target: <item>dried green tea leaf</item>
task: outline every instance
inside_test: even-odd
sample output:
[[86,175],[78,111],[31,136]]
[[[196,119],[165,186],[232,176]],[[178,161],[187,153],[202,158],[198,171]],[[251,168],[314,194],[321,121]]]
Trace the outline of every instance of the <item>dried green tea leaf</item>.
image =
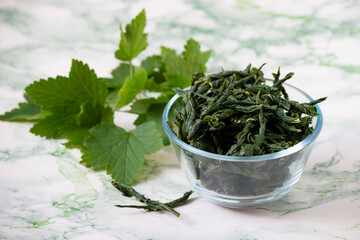
[[125,208],[133,208],[144,209],[150,211],[167,211],[174,214],[174,215],[178,217],[181,215],[177,211],[173,209],[175,207],[183,204],[187,201],[190,196],[194,191],[192,190],[187,192],[181,197],[172,201],[164,203],[148,198],[138,192],[133,188],[125,185],[123,184],[119,184],[115,182],[112,182],[113,186],[123,193],[124,196],[129,197],[134,197],[140,202],[144,203],[146,205],[115,205],[116,207]]
[[[182,97],[183,106],[175,110],[176,117],[175,122],[171,124],[172,127],[177,126],[178,137],[187,143],[203,150],[216,153],[237,156],[248,156],[272,153],[290,147],[306,138],[312,131],[311,122],[313,117],[317,115],[316,109],[313,105],[326,99],[322,98],[309,103],[299,103],[289,99],[285,89],[282,85],[285,81],[291,78],[294,74],[290,73],[280,80],[280,70],[274,75],[273,86],[267,85],[261,68],[252,68],[250,64],[244,71],[226,71],[206,76],[202,73],[198,73],[193,76],[193,82],[189,90],[178,90],[178,94]],[[279,134],[282,138],[278,138]]]

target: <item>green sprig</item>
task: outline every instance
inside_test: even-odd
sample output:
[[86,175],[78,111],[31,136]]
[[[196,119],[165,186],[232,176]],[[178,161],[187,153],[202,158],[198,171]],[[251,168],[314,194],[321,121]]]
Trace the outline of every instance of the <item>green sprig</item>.
[[[192,39],[187,42],[183,53],[179,54],[174,50],[165,47],[161,48],[160,54],[149,56],[142,60],[140,66],[134,66],[133,60],[148,47],[146,28],[146,13],[143,9],[124,29],[120,26],[120,37],[119,48],[115,53],[115,57],[122,62],[111,72],[112,78],[101,78],[96,75],[95,71],[82,61],[73,59],[70,71],[68,76],[58,76],[33,82],[25,90],[25,102],[19,103],[19,107],[0,115],[0,121],[29,121],[35,123],[30,131],[36,135],[48,138],[64,138],[68,140],[64,145],[69,148],[79,148],[83,152],[82,161],[88,167],[106,169],[113,179],[121,184],[131,184],[144,161],[145,155],[154,153],[169,143],[161,126],[161,114],[166,102],[174,95],[172,88],[190,85],[191,81],[191,74],[196,71],[206,71],[205,65],[210,55],[211,51],[200,52],[200,44]],[[134,124],[137,128],[129,132],[114,124],[114,112],[127,105],[131,105],[131,113],[139,115]],[[160,94],[159,98],[138,98],[145,92]]]

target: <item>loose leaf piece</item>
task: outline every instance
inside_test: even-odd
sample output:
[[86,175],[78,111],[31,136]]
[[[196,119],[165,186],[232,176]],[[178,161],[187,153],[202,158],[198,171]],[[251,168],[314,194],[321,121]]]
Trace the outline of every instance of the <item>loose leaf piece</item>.
[[206,72],[206,67],[205,65],[209,58],[211,54],[210,50],[203,52],[200,51],[200,44],[196,41],[190,38],[185,46],[185,51],[181,55],[177,55],[175,51],[168,48],[162,47],[162,56],[164,60],[166,73],[163,74],[168,82],[167,84],[170,89],[174,87],[184,88],[190,85],[192,80],[192,75],[196,72]]
[[83,152],[82,161],[88,167],[100,168],[105,167],[107,171],[113,178],[117,182],[127,184],[131,184],[135,176],[144,160],[144,155],[154,153],[163,147],[161,136],[154,122],[147,122],[137,126],[134,131],[127,132],[123,129],[113,124],[103,123],[95,127],[90,130],[90,136],[85,140]]
[[117,182],[112,182],[113,186],[123,193],[124,196],[130,197],[134,197],[139,201],[146,204],[144,205],[146,206],[136,205],[115,205],[116,207],[125,208],[137,208],[144,209],[150,211],[167,211],[174,214],[175,216],[179,217],[180,213],[173,209],[175,207],[184,204],[188,199],[193,192],[192,190],[187,192],[181,197],[172,201],[164,203],[162,203],[158,201],[152,200],[139,193],[134,189],[131,187],[121,184],[115,183]]

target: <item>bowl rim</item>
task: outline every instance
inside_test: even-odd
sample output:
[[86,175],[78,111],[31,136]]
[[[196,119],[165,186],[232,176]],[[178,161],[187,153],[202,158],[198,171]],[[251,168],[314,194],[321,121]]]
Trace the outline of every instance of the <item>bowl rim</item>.
[[[319,115],[315,117],[316,119],[316,123],[313,132],[308,136],[300,142],[284,150],[279,151],[274,153],[254,156],[230,156],[213,153],[198,149],[184,142],[177,137],[170,128],[166,121],[168,120],[168,115],[171,108],[175,101],[179,98],[179,94],[175,94],[170,100],[165,107],[162,116],[162,124],[165,131],[169,138],[179,146],[187,151],[206,157],[224,161],[230,161],[249,162],[271,160],[276,159],[290,155],[300,151],[308,146],[316,140],[321,131],[323,123],[323,116],[320,108],[317,103],[315,106]],[[292,85],[285,83],[282,84],[285,86],[291,88],[299,92],[303,95],[310,101],[314,100],[310,95],[298,88]]]

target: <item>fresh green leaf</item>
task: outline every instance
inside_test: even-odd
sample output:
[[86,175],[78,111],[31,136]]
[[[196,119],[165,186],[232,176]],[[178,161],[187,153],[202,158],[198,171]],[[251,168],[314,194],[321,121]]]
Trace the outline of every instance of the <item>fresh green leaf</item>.
[[64,145],[69,148],[76,148],[83,149],[85,140],[89,135],[89,129],[101,122],[110,124],[113,123],[114,111],[109,107],[105,107],[98,103],[85,103],[80,106],[81,110],[76,116],[76,120],[77,126],[76,124],[72,124],[60,129],[60,134],[68,140]]
[[152,121],[156,122],[161,128],[162,124],[162,114],[166,104],[151,104],[145,113],[139,114],[139,117],[135,120],[134,124],[137,125],[139,125],[145,122]]
[[126,24],[126,31],[125,33],[121,27],[121,38],[119,48],[115,53],[115,57],[120,60],[125,61],[130,61],[134,58],[147,47],[147,34],[143,33],[146,25],[146,19],[145,10],[142,10],[136,17],[136,18],[131,21],[131,24]]
[[163,82],[165,82],[165,78],[163,74],[165,71],[165,65],[163,59],[163,57],[159,55],[154,55],[144,59],[141,63],[141,67],[142,67],[147,71],[149,80],[150,80],[145,87],[146,90],[161,92],[161,90],[158,85],[159,84]]
[[168,138],[167,135],[163,129],[162,124],[162,114],[164,109],[166,105],[166,103],[160,103],[156,104],[151,104],[145,113],[139,114],[138,118],[136,119],[134,123],[135,125],[139,125],[147,122],[152,121],[156,123],[159,130],[160,130],[164,146],[165,145],[169,145],[170,143]]
[[61,129],[60,130],[61,135],[68,140],[64,145],[69,148],[76,148],[83,149],[85,140],[89,135],[89,130],[94,126],[100,123],[106,123],[110,124],[113,123],[114,114],[113,110],[109,107],[105,107],[97,103],[86,103],[81,106],[81,111],[76,117],[77,125],[73,124]]
[[172,49],[162,46],[161,49],[161,55],[163,59],[167,58],[169,56],[177,56],[176,50]]
[[75,105],[79,106],[83,103],[88,102],[95,102],[104,103],[107,96],[107,91],[105,83],[100,79],[98,79],[95,73],[87,64],[84,64],[80,61],[73,59],[69,78],[66,77],[58,76],[54,79],[50,78],[47,80],[41,79],[40,81],[36,81],[29,85],[25,90],[36,105],[41,105],[43,110],[56,111],[65,108],[70,105]]
[[162,114],[164,109],[166,105],[169,100],[169,96],[161,96],[157,98],[150,98],[142,99],[138,100],[133,103],[129,112],[131,113],[138,114],[138,117],[133,124],[137,126],[143,123],[152,121],[156,123],[159,130],[160,130],[162,137],[164,146],[165,145],[169,145],[170,143],[168,139],[167,135],[163,129],[162,124]]
[[79,109],[76,105],[70,105],[51,114],[43,119],[40,119],[29,131],[34,134],[42,137],[51,138],[61,138],[62,136],[61,131],[64,129],[71,128],[76,125],[76,119]]
[[162,148],[163,146],[160,134],[154,122],[148,122],[137,126],[134,131],[126,132],[124,129],[113,124],[103,123],[95,127],[90,130],[90,136],[85,141],[85,146],[83,150],[82,162],[86,163],[86,167],[105,167],[108,172],[116,182],[130,185],[144,160],[144,155],[154,153]]
[[163,83],[162,86],[168,89],[179,88],[183,89],[184,88],[190,85],[192,81],[191,82],[191,78],[184,77],[183,75],[172,73],[164,73],[165,79],[166,77],[166,82]]
[[185,46],[185,50],[181,55],[177,55],[175,51],[167,48],[162,47],[162,55],[164,59],[166,72],[170,74],[176,74],[188,79],[192,80],[192,75],[196,72],[205,72],[206,70],[205,65],[209,58],[211,54],[211,50],[203,52],[200,51],[200,44],[196,41],[190,38]]
[[127,77],[123,85],[118,94],[118,102],[116,106],[118,108],[120,108],[129,104],[135,98],[137,94],[141,92],[145,85],[147,80],[147,75],[146,70],[140,67],[136,68],[135,69],[135,73],[133,78],[131,77]]
[[148,57],[141,62],[141,67],[142,67],[146,70],[148,74],[152,73],[155,69],[160,69],[163,65],[163,60],[162,56],[157,55],[153,55],[153,56]]
[[163,95],[157,98],[148,98],[140,99],[136,101],[131,105],[131,109],[129,112],[137,114],[141,114],[146,113],[149,108],[152,104],[163,104],[168,102],[169,101],[169,97],[167,96],[163,96]]
[[184,59],[185,59],[189,62],[193,62],[197,64],[199,69],[197,71],[201,72],[205,72],[206,70],[205,64],[209,59],[211,55],[211,50],[210,50],[203,52],[200,51],[200,44],[196,41],[193,39],[189,39],[186,45],[185,46],[185,50],[183,53]]
[[111,73],[112,74],[112,78],[108,78],[104,80],[106,80],[106,84],[108,88],[121,88],[126,79],[126,78],[130,76],[130,68],[132,68],[133,69],[132,72],[134,72],[134,67],[135,66],[131,66],[127,63],[120,63],[118,67],[114,69]]
[[49,112],[49,115],[35,124],[30,131],[36,135],[43,136],[49,138],[60,138],[65,131],[79,127],[85,127],[90,128],[104,120],[111,123],[113,114],[110,108],[105,108],[104,105],[107,94],[106,85],[102,79],[98,79],[94,71],[89,68],[87,64],[83,64],[81,61],[73,60],[70,73],[69,78],[58,76],[54,79],[42,80],[33,83],[26,88],[26,92],[36,105],[41,105],[42,109]]
[[78,126],[79,127],[69,128],[63,129],[61,133],[68,141],[69,142],[64,143],[64,146],[71,149],[72,148],[76,148],[83,149],[86,138],[90,135],[88,127],[84,127]]
[[18,104],[19,108],[12,109],[12,110],[2,115],[0,115],[0,120],[5,121],[36,121],[46,116],[46,112],[42,112],[40,106],[34,104],[34,102],[26,95],[24,95],[26,102],[20,103]]
[[162,92],[162,86],[157,83],[154,79],[153,77],[149,77],[148,75],[148,78],[143,88],[144,91],[155,92]]
[[104,109],[104,105],[97,102],[89,102],[82,104],[80,107],[81,110],[78,114],[76,118],[77,124],[81,126],[90,127],[91,127],[101,122],[113,123],[113,112],[111,108],[109,107],[105,107]]

